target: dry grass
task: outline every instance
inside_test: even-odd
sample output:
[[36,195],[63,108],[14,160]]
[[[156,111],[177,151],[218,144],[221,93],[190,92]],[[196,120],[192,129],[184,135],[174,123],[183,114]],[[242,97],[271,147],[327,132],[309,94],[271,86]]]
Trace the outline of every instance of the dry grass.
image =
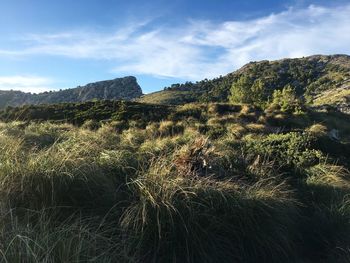
[[349,171],[344,168],[343,166],[327,164],[319,164],[309,168],[308,171],[308,177],[306,181],[307,184],[318,185],[322,185],[341,188],[350,188],[350,175]]
[[[282,134],[269,134],[269,129],[264,124],[237,120],[234,113],[209,115],[204,105],[189,105],[180,109],[181,119],[148,123],[145,128],[129,122],[105,122],[94,129],[63,124],[43,123],[17,123],[0,124],[0,262],[114,262],[116,258],[122,262],[296,262],[312,258],[325,259],[332,256],[337,247],[347,248],[350,242],[346,237],[350,235],[349,182],[349,173],[344,163],[313,148],[310,133],[325,134],[325,127],[318,124],[312,126],[305,132],[286,132]],[[191,113],[201,114],[191,120]],[[243,114],[253,114],[246,108]]]
[[245,127],[249,132],[254,133],[264,133],[266,130],[266,126],[264,124],[252,123],[248,123],[250,124],[246,124]]
[[244,125],[240,124],[241,123],[238,123],[234,124],[228,125],[228,132],[232,134],[237,138],[241,138],[247,131],[247,130]]

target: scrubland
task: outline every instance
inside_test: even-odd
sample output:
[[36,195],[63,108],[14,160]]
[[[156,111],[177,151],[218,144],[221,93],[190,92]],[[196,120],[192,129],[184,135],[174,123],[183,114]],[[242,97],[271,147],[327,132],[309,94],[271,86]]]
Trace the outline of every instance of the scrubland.
[[131,120],[87,120],[81,125],[49,121],[9,121],[0,124],[0,262],[350,262],[350,173],[349,118],[339,113],[308,112],[288,113],[273,109],[263,111],[247,105],[213,104],[188,104],[178,107],[166,117],[153,121]]

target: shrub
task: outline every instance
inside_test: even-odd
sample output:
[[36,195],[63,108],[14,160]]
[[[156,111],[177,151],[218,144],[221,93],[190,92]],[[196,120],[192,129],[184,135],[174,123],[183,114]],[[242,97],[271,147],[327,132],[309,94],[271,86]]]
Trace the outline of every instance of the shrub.
[[280,90],[275,90],[273,94],[273,98],[272,100],[271,107],[276,107],[279,109],[283,112],[294,113],[298,113],[302,112],[303,108],[302,102],[301,101],[297,96],[294,89],[289,85]]
[[257,156],[257,155],[266,156],[277,161],[280,165],[303,169],[319,162],[323,157],[322,153],[318,151],[311,148],[311,139],[304,133],[291,132],[286,134],[271,134],[265,137],[258,138],[246,137],[244,138],[246,151],[250,154]]
[[231,93],[229,97],[229,101],[232,103],[251,103],[255,105],[262,106],[264,105],[266,99],[265,96],[265,83],[259,79],[260,80],[254,80],[251,78],[246,76],[246,75],[242,75],[237,81],[232,84],[231,89]]

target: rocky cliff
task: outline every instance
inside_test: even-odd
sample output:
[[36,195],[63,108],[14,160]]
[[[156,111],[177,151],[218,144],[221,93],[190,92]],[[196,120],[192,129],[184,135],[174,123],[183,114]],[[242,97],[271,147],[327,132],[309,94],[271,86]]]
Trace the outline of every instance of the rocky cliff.
[[76,88],[64,90],[34,94],[17,91],[0,91],[0,108],[3,108],[7,106],[17,106],[31,104],[37,105],[38,104],[46,104],[68,102],[82,102],[96,99],[99,100],[120,100],[118,99],[127,100],[131,100],[139,97],[142,95],[142,91],[137,82],[136,78],[132,76],[127,76],[129,77],[118,78],[111,80],[101,81],[88,84],[84,86],[79,86]]

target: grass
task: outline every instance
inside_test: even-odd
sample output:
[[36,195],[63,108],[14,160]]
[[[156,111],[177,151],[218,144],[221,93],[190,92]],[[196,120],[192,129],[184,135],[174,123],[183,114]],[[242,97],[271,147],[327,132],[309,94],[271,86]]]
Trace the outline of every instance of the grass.
[[167,105],[171,104],[180,105],[187,103],[196,101],[198,95],[194,94],[194,93],[189,91],[173,90],[163,90],[165,91],[156,92],[144,95],[141,97],[137,99],[137,101],[142,103],[157,104],[162,104]]
[[[232,262],[232,260],[252,262],[262,259],[271,262],[276,262],[289,256],[293,257],[292,231],[289,232],[293,226],[293,218],[297,217],[297,209],[293,199],[279,186],[264,186],[260,184],[242,188],[230,181],[218,182],[208,179],[191,180],[176,178],[160,177],[155,174],[150,174],[132,182],[132,186],[136,195],[136,200],[126,211],[122,218],[122,226],[127,232],[126,236],[131,238],[128,243],[133,245],[130,250],[134,252],[135,247],[140,258],[146,261],[175,262]],[[261,225],[256,225],[258,220]]]
[[317,137],[320,137],[327,136],[328,130],[328,129],[325,125],[321,124],[314,124],[308,128],[307,129],[308,132],[313,135]]
[[115,230],[114,226],[108,225],[103,221],[97,221],[91,218],[84,218],[78,215],[71,216],[58,224],[55,218],[55,213],[49,210],[35,211],[25,210],[25,219],[15,215],[15,211],[9,211],[9,214],[2,216],[1,219],[2,223],[6,222],[10,227],[3,229],[1,234],[2,244],[0,247],[1,262],[84,262],[88,261],[109,262],[114,262],[114,258],[119,258],[121,263],[130,260],[124,255],[120,245],[120,241],[113,238]]
[[341,103],[345,103],[349,100],[350,94],[350,89],[345,89],[342,87],[343,88],[334,89],[327,91],[326,91],[322,93],[314,99],[313,104],[316,105],[325,105],[323,104],[335,105]]
[[[342,141],[332,142],[333,148],[324,146],[334,122],[342,139],[348,128],[345,115],[340,118],[329,115],[321,122],[323,112],[299,116],[263,111],[245,105],[211,104],[190,104],[176,108],[166,116],[155,121],[139,122],[135,120],[89,120],[80,126],[65,123],[17,121],[0,124],[0,262],[133,262],[345,262],[349,257],[350,237],[350,176],[347,155],[348,144]],[[343,146],[341,152],[332,150]]]

